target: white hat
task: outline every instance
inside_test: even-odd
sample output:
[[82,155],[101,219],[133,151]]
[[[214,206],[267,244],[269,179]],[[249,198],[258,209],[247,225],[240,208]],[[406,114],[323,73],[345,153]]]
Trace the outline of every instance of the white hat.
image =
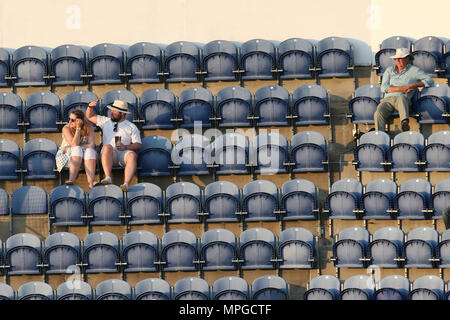
[[128,103],[125,102],[120,100],[114,100],[114,101],[111,105],[107,105],[107,108],[111,109],[109,110],[114,110],[122,113],[126,113],[126,114],[130,113],[128,110]]
[[412,56],[409,49],[407,48],[397,48],[394,56],[391,56],[392,59],[396,59],[408,57],[412,58]]

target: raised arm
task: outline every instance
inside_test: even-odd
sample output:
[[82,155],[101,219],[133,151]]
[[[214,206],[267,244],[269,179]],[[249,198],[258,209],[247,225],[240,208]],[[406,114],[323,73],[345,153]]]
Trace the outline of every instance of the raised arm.
[[91,122],[95,124],[97,124],[97,116],[94,110],[94,109],[97,104],[99,100],[100,99],[96,99],[98,100],[92,101],[88,104],[88,106],[86,110],[86,118]]

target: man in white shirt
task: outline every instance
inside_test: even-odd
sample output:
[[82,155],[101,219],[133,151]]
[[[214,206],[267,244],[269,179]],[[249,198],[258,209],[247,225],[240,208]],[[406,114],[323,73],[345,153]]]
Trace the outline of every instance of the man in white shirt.
[[124,173],[124,183],[120,186],[123,191],[127,192],[131,181],[136,171],[137,165],[137,153],[142,144],[139,131],[136,125],[125,119],[128,112],[128,104],[120,100],[115,100],[112,104],[107,106],[111,111],[110,118],[95,114],[94,108],[97,104],[98,100],[90,102],[86,111],[86,116],[88,120],[94,123],[102,129],[102,140],[103,146],[101,152],[101,160],[105,178],[100,182],[103,184],[108,184],[112,183],[111,176],[112,167],[119,165],[125,168]]

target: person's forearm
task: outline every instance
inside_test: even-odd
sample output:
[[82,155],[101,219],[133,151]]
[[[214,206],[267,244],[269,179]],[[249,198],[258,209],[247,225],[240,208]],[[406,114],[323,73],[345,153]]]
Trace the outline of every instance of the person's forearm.
[[72,139],[70,143],[69,143],[72,147],[76,146],[78,146],[80,145],[81,129],[76,129]]
[[95,107],[87,107],[86,110],[86,118],[90,118],[96,115],[94,108]]
[[126,149],[129,150],[137,152],[140,149],[141,145],[140,143],[133,143],[128,145],[127,144]]

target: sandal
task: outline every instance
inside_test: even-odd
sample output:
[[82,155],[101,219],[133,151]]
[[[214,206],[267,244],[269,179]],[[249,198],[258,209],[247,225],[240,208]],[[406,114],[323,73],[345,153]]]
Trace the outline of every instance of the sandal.
[[67,185],[73,185],[74,184],[72,180],[68,179],[70,180],[66,180],[65,183]]

